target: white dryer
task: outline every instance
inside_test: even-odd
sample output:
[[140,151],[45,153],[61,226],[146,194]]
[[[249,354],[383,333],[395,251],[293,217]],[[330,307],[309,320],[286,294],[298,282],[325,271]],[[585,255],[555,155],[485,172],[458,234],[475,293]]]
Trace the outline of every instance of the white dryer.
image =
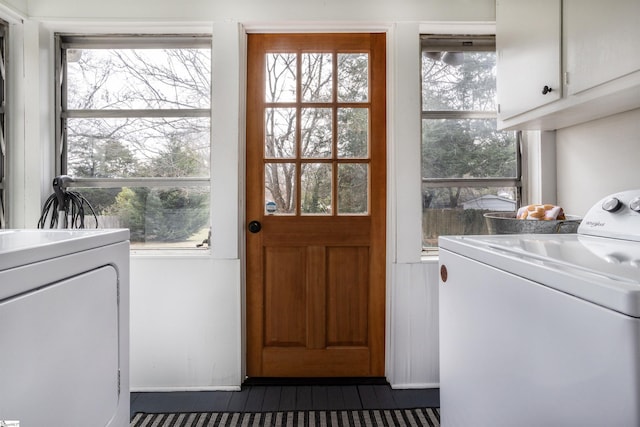
[[120,427],[129,426],[129,230],[0,230],[0,420],[19,421],[21,426]]
[[640,426],[640,190],[617,193],[601,200],[587,213],[576,234],[537,234],[440,237],[440,383],[442,427],[518,427],[559,426],[563,427]]

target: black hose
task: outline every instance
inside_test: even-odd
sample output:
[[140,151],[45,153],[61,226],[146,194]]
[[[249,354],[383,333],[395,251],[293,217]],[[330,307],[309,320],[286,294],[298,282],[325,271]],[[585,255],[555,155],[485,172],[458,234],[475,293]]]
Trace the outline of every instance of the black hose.
[[43,205],[43,209],[37,227],[41,229],[45,228],[45,224],[49,215],[51,215],[48,228],[58,228],[58,211],[64,210],[65,223],[62,228],[85,228],[84,219],[86,213],[90,213],[95,220],[98,229],[98,221],[96,212],[86,198],[77,192],[67,190],[62,193],[63,206],[59,206],[60,194],[55,193],[49,196]]

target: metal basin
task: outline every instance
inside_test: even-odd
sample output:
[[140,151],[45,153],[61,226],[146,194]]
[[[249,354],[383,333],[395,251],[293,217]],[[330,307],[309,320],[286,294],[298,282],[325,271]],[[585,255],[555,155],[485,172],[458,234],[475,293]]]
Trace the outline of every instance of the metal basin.
[[484,214],[488,229],[490,234],[546,234],[569,233],[576,233],[582,218],[576,216],[566,215],[566,220],[538,220],[516,219],[516,212],[492,212]]

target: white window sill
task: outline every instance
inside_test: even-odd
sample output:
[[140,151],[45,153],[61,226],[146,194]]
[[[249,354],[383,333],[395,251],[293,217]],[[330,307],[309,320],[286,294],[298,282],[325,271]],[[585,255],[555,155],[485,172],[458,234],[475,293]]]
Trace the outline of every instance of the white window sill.
[[211,258],[212,252],[210,248],[206,249],[130,249],[130,255],[135,258]]
[[439,261],[439,255],[438,250],[431,250],[427,251],[423,251],[421,255],[421,263],[429,264],[430,263],[438,263]]

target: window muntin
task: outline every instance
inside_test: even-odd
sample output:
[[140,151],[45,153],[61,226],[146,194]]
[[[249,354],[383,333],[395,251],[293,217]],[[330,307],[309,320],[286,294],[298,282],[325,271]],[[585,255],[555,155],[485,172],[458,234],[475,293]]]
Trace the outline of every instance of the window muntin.
[[130,229],[132,248],[194,248],[208,237],[210,218],[211,79],[211,36],[97,36],[57,35],[58,52],[57,71],[61,85],[57,88],[58,116],[57,148],[60,155],[56,167],[56,173],[73,177],[72,187],[88,199],[98,214],[98,225],[102,228],[125,227]]
[[438,235],[484,234],[488,232],[483,214],[490,211],[516,211],[520,198],[520,152],[516,133],[497,131],[495,42],[493,37],[430,36],[426,35],[422,37],[421,67],[422,81],[422,147],[421,151],[422,197],[422,234],[423,248],[428,251],[437,249]]

